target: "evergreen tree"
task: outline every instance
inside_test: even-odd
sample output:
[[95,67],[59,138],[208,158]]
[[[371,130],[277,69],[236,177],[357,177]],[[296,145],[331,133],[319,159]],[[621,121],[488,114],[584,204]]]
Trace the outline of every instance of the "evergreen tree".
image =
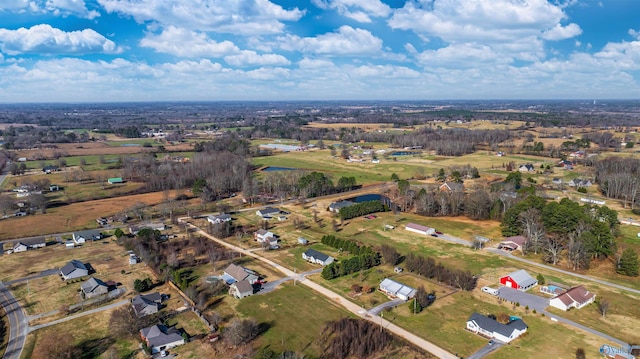
[[617,272],[621,274],[634,277],[639,275],[638,255],[632,248],[626,248],[623,252],[618,264]]

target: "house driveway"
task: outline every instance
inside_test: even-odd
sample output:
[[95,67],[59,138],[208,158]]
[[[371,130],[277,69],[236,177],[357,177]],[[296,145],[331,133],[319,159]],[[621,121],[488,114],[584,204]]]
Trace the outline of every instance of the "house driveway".
[[[497,296],[509,302],[520,303],[520,307],[524,307],[528,306],[532,310],[534,309],[538,312],[542,312],[549,304],[549,299],[524,292],[512,288],[506,287],[502,287],[498,289],[498,294]],[[534,287],[534,289],[538,287]]]
[[488,344],[483,347],[479,350],[469,356],[468,359],[478,359],[482,358],[492,352],[503,346],[504,344],[496,340],[493,341],[495,342],[491,345]]

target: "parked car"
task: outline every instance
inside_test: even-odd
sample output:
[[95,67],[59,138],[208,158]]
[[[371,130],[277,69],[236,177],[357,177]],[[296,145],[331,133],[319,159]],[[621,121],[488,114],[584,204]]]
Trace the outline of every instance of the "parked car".
[[436,234],[440,235],[444,234],[440,231],[435,231]]
[[493,295],[498,295],[498,290],[490,287],[482,287],[481,290],[486,293]]
[[438,234],[434,233],[432,233],[431,236],[434,237],[438,237]]
[[493,339],[489,341],[488,344],[489,345],[493,345],[495,342]]

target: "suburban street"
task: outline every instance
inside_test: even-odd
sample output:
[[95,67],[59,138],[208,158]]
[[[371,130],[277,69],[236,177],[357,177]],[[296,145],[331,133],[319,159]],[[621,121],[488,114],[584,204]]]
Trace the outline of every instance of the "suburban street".
[[[420,348],[440,358],[449,359],[458,359],[455,355],[429,342],[381,317],[368,315],[362,308],[344,297],[304,277],[298,282],[305,285],[362,318],[384,327],[391,332],[401,337]],[[233,250],[261,261],[278,270],[288,277],[294,277],[296,273],[278,264],[255,253],[221,240],[207,233],[196,226],[186,221],[189,217],[184,217],[177,220],[180,222],[187,223],[190,227],[195,229],[199,234],[224,246]]]
[[88,315],[104,311],[126,305],[131,303],[129,299],[125,299],[114,303],[89,310],[73,315],[68,316],[64,318],[46,323],[34,326],[28,328],[28,332],[30,332],[43,328],[54,325]]
[[21,307],[14,296],[4,284],[5,283],[0,282],[0,301],[4,309],[9,320],[9,339],[3,359],[19,359],[22,352],[28,331],[28,321]]

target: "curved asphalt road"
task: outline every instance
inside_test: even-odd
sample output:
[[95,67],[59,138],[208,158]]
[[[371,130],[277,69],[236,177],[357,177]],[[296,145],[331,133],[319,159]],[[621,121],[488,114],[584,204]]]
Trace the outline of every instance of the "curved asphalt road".
[[[458,359],[455,355],[392,323],[381,317],[374,317],[369,315],[359,306],[340,295],[304,277],[299,282],[307,286],[345,308],[355,314],[365,319],[385,327],[389,331],[403,338],[411,343],[436,356],[445,359]],[[252,257],[265,263],[280,271],[286,276],[292,277],[298,274],[278,264],[255,253],[221,240],[201,230],[196,226],[186,221],[190,217],[184,217],[177,220],[187,224],[201,235],[226,247],[243,254]]]
[[3,359],[19,359],[23,349],[27,333],[28,333],[28,321],[21,307],[14,296],[4,284],[5,283],[0,282],[0,302],[4,308],[4,309],[9,320],[9,339]]

